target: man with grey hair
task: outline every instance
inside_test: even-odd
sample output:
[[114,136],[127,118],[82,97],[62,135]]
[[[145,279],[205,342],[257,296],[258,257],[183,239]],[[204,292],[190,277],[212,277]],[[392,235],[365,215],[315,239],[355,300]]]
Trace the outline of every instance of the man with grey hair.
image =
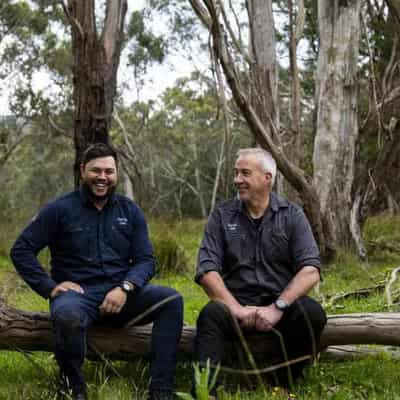
[[[320,260],[319,251],[308,222],[300,207],[272,193],[272,188],[276,174],[276,162],[268,152],[258,147],[239,150],[234,172],[234,183],[239,196],[223,203],[214,210],[208,221],[199,251],[197,271],[195,279],[203,288],[211,300],[201,311],[197,323],[197,333],[195,341],[195,353],[197,361],[203,365],[209,360],[213,367],[224,360],[224,343],[238,339],[238,325],[245,333],[263,332],[267,335],[281,336],[283,340],[282,358],[294,359],[306,355],[315,355],[319,339],[326,322],[326,316],[321,306],[306,294],[320,281]],[[289,382],[299,376],[305,362],[292,364],[290,368],[284,368],[275,374],[279,385],[288,386]]]

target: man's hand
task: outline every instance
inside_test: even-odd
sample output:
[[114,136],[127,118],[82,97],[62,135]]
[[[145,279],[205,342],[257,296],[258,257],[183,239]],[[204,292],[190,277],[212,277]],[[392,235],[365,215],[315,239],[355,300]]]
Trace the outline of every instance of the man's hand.
[[62,292],[65,292],[69,290],[72,290],[79,293],[84,293],[84,291],[80,285],[71,281],[65,281],[55,286],[50,295],[51,299],[55,297]]
[[126,302],[127,298],[127,294],[119,287],[115,287],[115,288],[108,292],[99,308],[101,314],[115,314],[119,313]]
[[251,329],[255,327],[256,319],[256,307],[251,307],[239,306],[232,309],[232,313],[235,318],[239,321],[240,326],[244,328],[245,329]]
[[283,311],[276,308],[274,304],[270,304],[272,305],[260,307],[256,307],[255,329],[259,331],[268,332],[279,322],[283,315]]

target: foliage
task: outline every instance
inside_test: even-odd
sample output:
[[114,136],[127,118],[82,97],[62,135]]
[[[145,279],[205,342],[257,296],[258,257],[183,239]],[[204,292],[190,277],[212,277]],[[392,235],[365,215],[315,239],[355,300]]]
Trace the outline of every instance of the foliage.
[[[206,366],[201,367],[198,363],[193,363],[194,375],[195,388],[196,400],[208,400],[211,392],[215,386],[220,367],[219,364],[214,370],[210,366],[210,362],[211,361],[207,360]],[[177,395],[184,400],[192,400],[192,395],[187,393],[178,392]]]
[[[134,151],[129,157],[123,157],[134,186],[136,201],[152,213],[158,215],[199,216],[206,217],[211,207],[212,192],[216,177],[216,167],[224,140],[223,116],[220,111],[216,93],[211,81],[201,74],[194,74],[190,77],[178,80],[175,86],[168,89],[162,94],[158,108],[153,102],[133,104],[129,109],[119,109],[119,115],[124,122],[127,139],[123,138],[123,128],[114,123],[112,133],[113,141],[126,156],[127,140]],[[232,130],[231,145],[225,147],[225,153],[235,153],[236,149],[250,144],[248,132],[239,119],[232,121]],[[231,172],[224,170],[219,180],[218,201],[228,195],[232,195]]]
[[181,274],[188,271],[188,259],[180,243],[179,238],[181,234],[174,224],[173,219],[169,220],[159,220],[153,221],[150,232],[157,262],[157,274],[164,276],[168,274]]
[[167,49],[167,44],[162,35],[158,36],[148,30],[148,29],[145,25],[144,19],[145,17],[143,11],[134,11],[131,16],[127,31],[127,36],[134,39],[129,46],[129,56],[128,54],[129,65],[134,66],[134,73],[136,78],[144,74],[151,63],[156,62],[161,63],[165,57]]

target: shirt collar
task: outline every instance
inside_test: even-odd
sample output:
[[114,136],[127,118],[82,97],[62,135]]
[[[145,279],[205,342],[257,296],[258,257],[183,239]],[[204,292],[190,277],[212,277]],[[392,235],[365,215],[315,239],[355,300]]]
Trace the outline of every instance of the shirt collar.
[[[289,205],[288,201],[272,192],[270,194],[269,210],[270,209],[274,212],[278,212],[279,208],[287,208]],[[238,198],[237,199],[237,210],[243,213],[247,214],[246,208],[244,203]]]
[[[82,203],[82,204],[87,206],[89,205],[93,205],[93,203],[91,200],[91,199],[88,187],[85,185],[81,185],[79,189],[79,193]],[[115,204],[116,200],[116,197],[114,192],[109,198],[105,206],[106,208],[108,204]]]
[[287,208],[289,205],[288,201],[272,192],[270,194],[270,207],[272,211],[276,212],[280,209],[278,208]]

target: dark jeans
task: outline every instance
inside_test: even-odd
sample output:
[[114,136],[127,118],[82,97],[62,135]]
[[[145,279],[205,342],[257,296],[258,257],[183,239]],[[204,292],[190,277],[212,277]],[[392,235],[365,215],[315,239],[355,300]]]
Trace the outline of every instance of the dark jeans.
[[127,301],[119,314],[103,317],[99,315],[99,307],[108,291],[114,287],[106,282],[89,286],[81,285],[85,292],[81,294],[70,290],[59,295],[50,301],[50,308],[55,337],[55,355],[61,371],[69,380],[72,387],[76,389],[84,386],[84,379],[81,368],[87,350],[86,335],[87,329],[93,322],[106,323],[114,327],[123,325],[147,311],[153,306],[164,300],[161,306],[157,307],[144,317],[137,321],[137,325],[153,322],[151,341],[151,379],[150,390],[173,390],[174,375],[177,358],[177,353],[183,322],[183,301],[181,295],[171,288],[152,285],[147,285],[128,296]]
[[[315,355],[318,348],[319,339],[326,322],[326,315],[319,303],[308,297],[302,297],[292,304],[284,313],[282,318],[274,328],[282,335],[285,350],[289,360],[306,355]],[[220,303],[211,301],[203,308],[197,320],[197,334],[195,340],[195,356],[197,361],[203,364],[209,359],[212,366],[222,362],[225,356],[224,348],[227,341],[235,341],[239,340],[233,319],[226,306]],[[283,386],[288,386],[290,382],[290,376],[288,376],[288,368],[282,368],[276,375],[277,383]],[[290,368],[291,376],[295,379],[300,375],[306,363],[294,363]],[[280,340],[275,332],[269,332],[264,335],[275,335],[274,343],[281,348]],[[280,352],[280,361],[285,361],[286,357],[284,352]],[[243,331],[244,337],[252,333]]]

